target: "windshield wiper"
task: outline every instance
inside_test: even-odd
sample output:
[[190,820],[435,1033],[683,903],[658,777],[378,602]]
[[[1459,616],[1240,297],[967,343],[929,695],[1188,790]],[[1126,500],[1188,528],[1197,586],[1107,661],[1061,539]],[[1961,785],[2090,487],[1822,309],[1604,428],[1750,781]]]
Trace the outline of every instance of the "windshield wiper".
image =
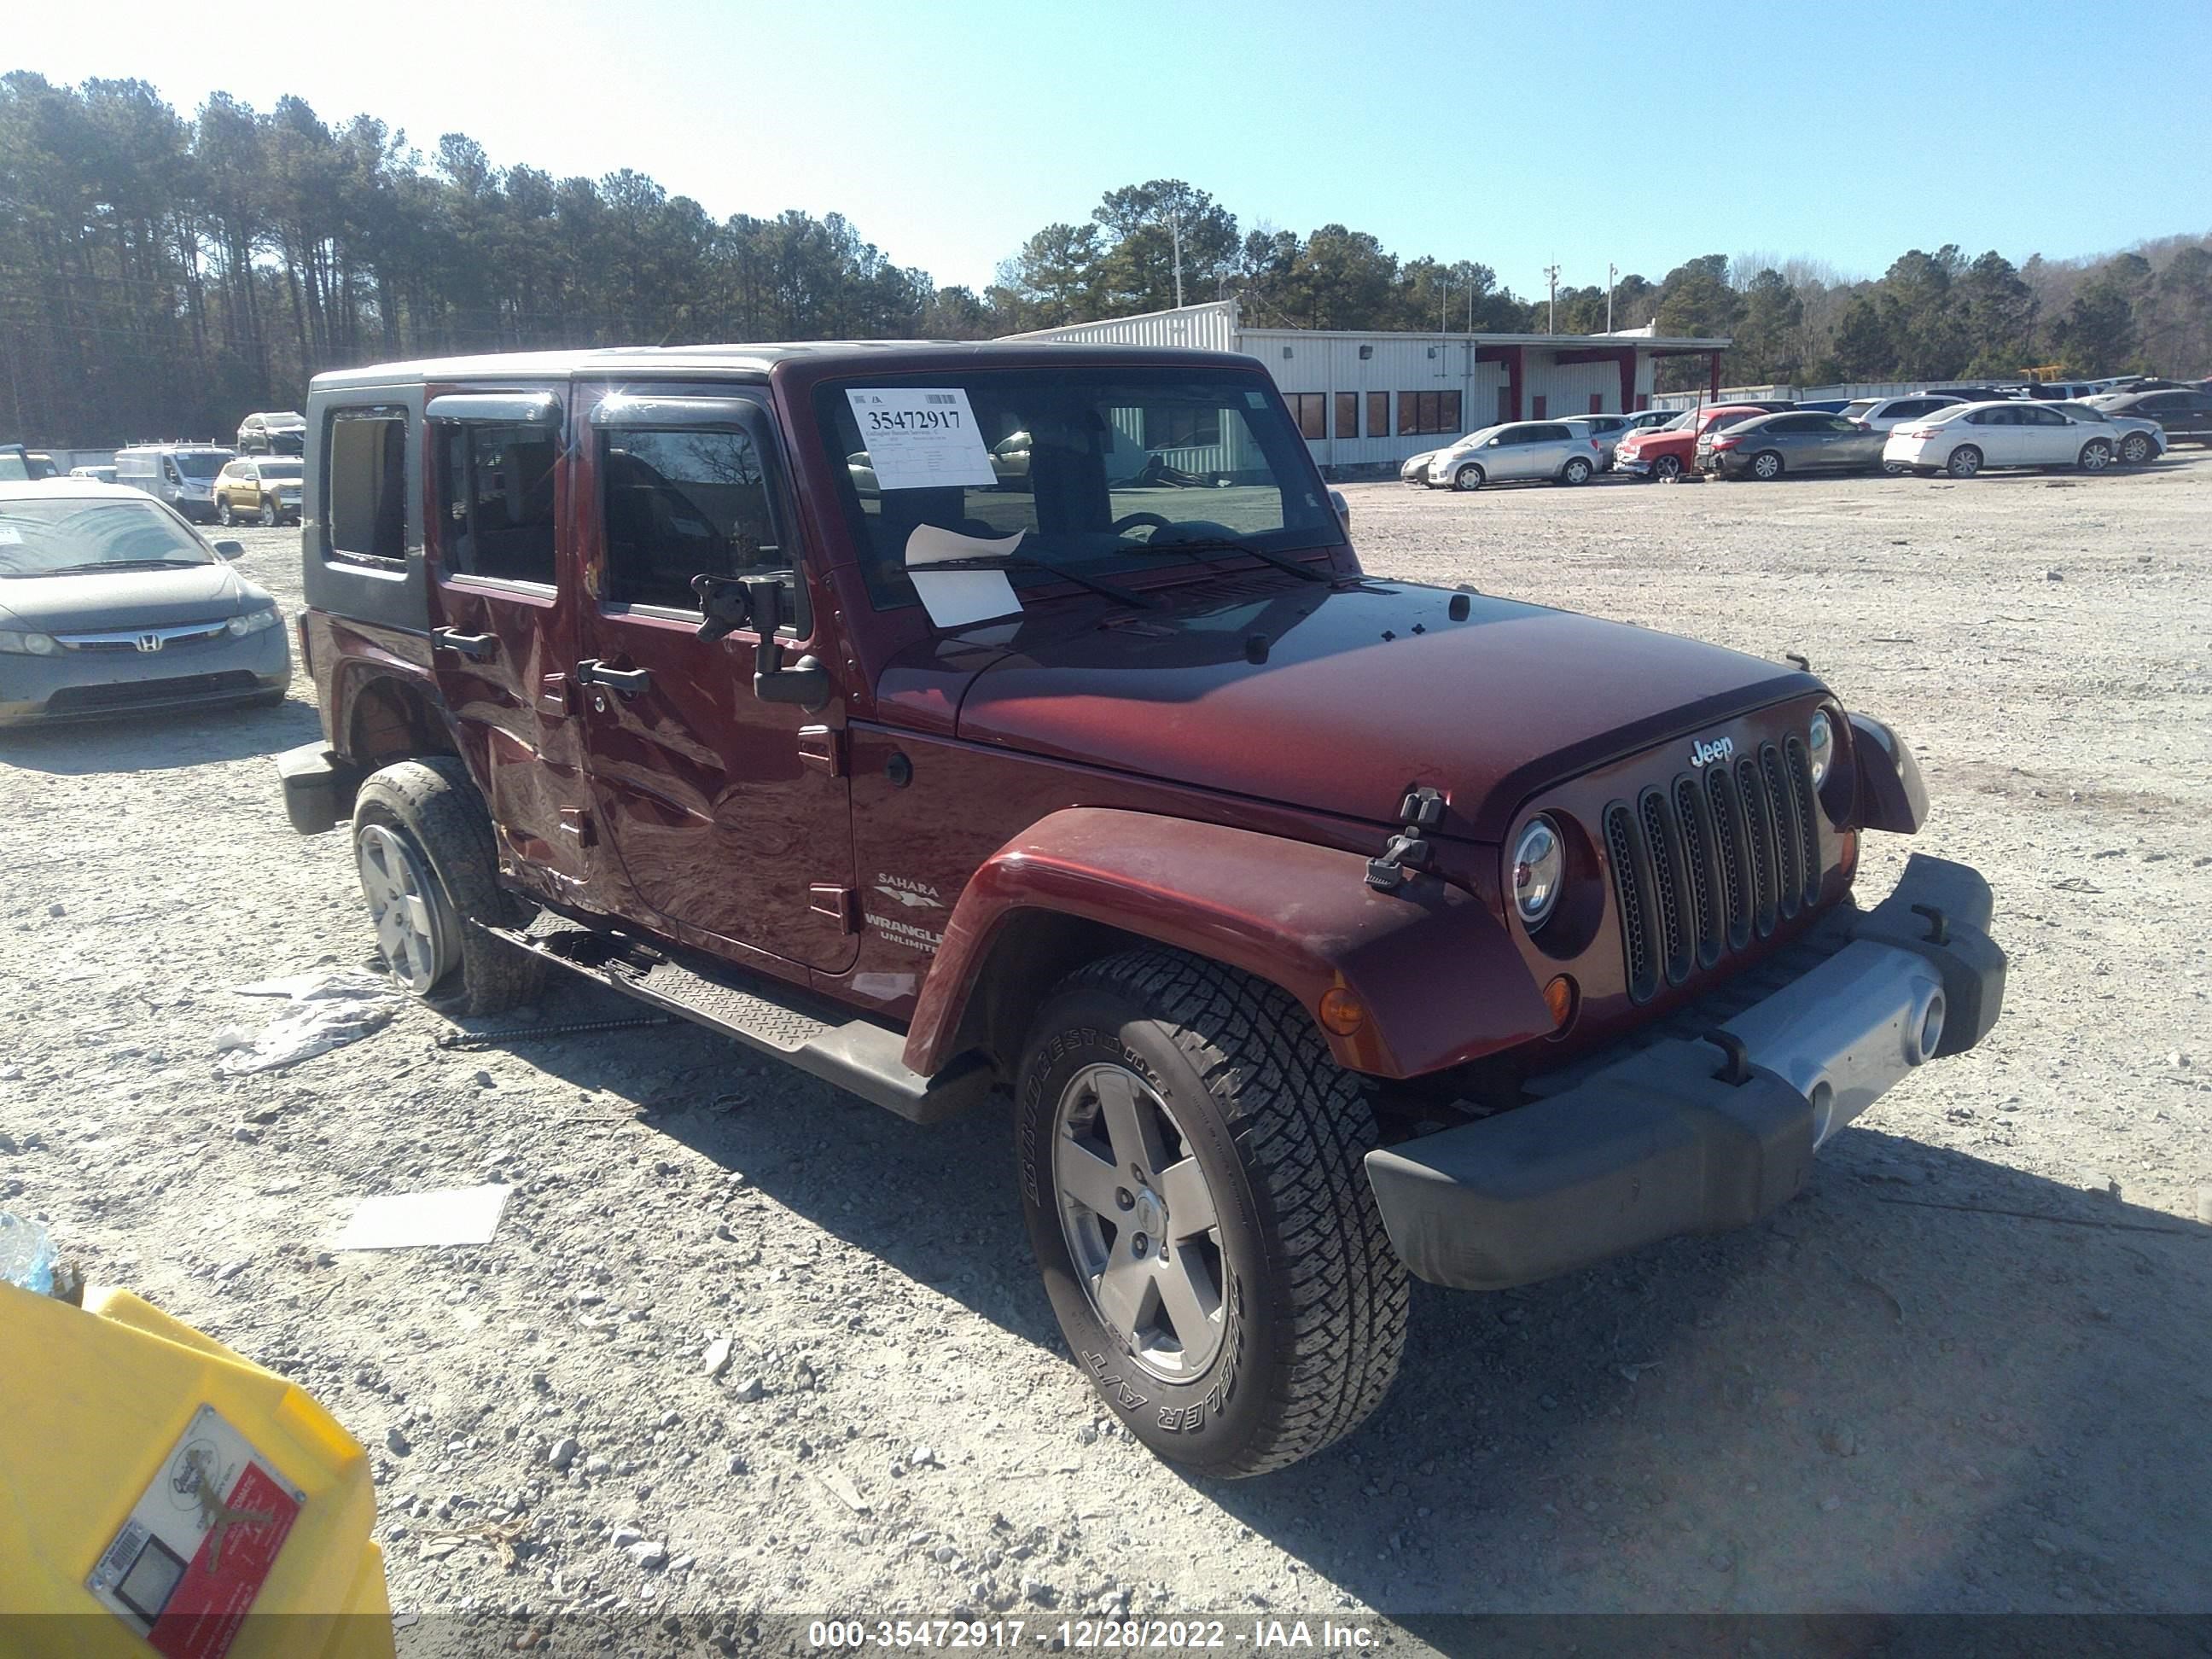
[[1249,556],[1308,580],[1327,582],[1335,580],[1334,572],[1239,541],[1216,538],[1163,543],[1130,544],[1130,550],[1160,554],[1237,552]]
[[76,574],[106,570],[179,568],[193,568],[205,562],[194,559],[165,558],[145,558],[141,559],[90,562],[54,568],[39,574]]
[[1158,600],[1080,574],[1029,552],[1018,552],[937,561],[908,568],[908,575],[936,570],[1004,568],[1016,567],[1035,568],[1134,608],[1146,609],[1158,608]]

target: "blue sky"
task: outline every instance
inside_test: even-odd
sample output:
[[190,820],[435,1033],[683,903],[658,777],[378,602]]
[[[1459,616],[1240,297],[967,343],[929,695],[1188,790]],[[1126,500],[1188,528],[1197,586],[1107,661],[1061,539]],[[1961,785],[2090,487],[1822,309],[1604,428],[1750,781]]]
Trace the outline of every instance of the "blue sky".
[[546,0],[493,7],[402,0],[240,9],[111,1],[94,9],[27,8],[1,38],[0,63],[71,82],[93,75],[145,77],[186,111],[218,87],[262,106],[295,91],[332,121],[367,109],[428,150],[442,131],[468,131],[501,164],[524,160],[562,175],[636,167],[714,213],[840,210],[896,261],[979,287],[1029,232],[1054,219],[1082,220],[1105,189],[1161,176],[1188,179],[1255,225],[1305,231],[1334,220],[1373,233],[1398,254],[1483,259],[1526,295],[1556,258],[1563,284],[1603,283],[1608,261],[1652,277],[1701,252],[1807,254],[1867,275],[1911,245],[2063,257],[2109,251],[2147,237],[2212,228],[2212,3],[2122,7],[2042,0],[1947,0],[1761,9],[1614,0],[1570,8],[1315,4],[955,5],[937,0],[756,4],[748,0]]

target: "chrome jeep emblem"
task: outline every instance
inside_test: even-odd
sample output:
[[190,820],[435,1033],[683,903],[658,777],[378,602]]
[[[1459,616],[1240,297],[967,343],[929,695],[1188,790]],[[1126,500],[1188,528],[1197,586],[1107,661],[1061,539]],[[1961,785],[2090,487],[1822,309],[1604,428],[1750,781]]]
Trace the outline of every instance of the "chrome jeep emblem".
[[1723,736],[1709,742],[1694,740],[1690,756],[1690,763],[1693,768],[1702,768],[1710,764],[1727,763],[1732,757],[1735,750],[1731,738]]

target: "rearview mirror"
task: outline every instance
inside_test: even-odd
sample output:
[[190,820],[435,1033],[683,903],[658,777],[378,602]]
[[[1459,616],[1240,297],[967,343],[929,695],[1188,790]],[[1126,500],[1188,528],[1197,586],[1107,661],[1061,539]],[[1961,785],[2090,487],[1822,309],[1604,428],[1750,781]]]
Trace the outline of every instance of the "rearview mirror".
[[213,544],[214,550],[224,560],[235,560],[244,556],[246,549],[240,542],[230,539],[216,541]]

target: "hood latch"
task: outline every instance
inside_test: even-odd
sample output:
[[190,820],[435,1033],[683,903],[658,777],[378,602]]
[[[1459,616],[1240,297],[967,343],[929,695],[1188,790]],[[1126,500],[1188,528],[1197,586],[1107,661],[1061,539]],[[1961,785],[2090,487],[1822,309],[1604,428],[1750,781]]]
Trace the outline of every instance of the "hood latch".
[[1417,786],[1404,797],[1401,808],[1401,829],[1392,835],[1381,855],[1368,861],[1365,883],[1377,891],[1394,892],[1418,872],[1425,870],[1431,853],[1431,844],[1421,831],[1435,829],[1443,820],[1446,803],[1439,791],[1426,786]]

